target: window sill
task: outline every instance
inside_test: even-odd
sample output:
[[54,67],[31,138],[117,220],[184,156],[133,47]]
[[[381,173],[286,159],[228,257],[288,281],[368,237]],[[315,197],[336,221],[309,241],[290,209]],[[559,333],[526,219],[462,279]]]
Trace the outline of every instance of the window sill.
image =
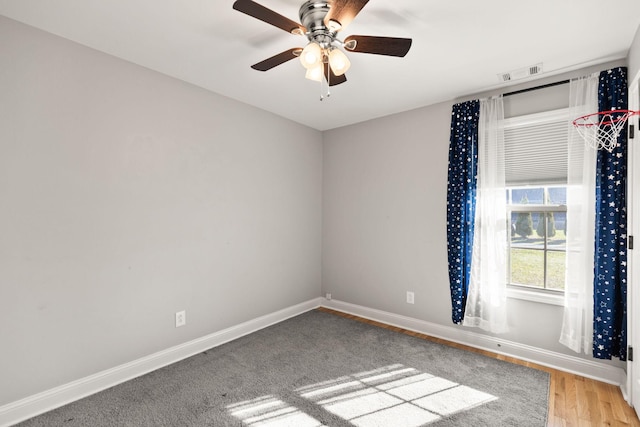
[[511,298],[524,300],[553,305],[562,306],[564,305],[564,296],[542,292],[540,292],[512,287],[507,287],[507,297]]

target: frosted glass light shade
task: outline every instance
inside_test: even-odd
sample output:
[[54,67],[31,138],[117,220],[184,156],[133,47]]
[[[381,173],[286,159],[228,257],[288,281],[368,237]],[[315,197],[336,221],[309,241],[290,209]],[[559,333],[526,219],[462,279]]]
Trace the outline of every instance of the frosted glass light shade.
[[300,55],[300,60],[303,66],[308,69],[311,69],[322,61],[322,51],[320,46],[316,42],[311,42],[305,47]]
[[334,48],[329,54],[329,63],[333,72],[336,76],[340,76],[347,72],[350,67],[350,62],[348,58],[340,49]]
[[307,69],[305,76],[307,79],[319,82],[321,82],[324,77],[323,72],[323,67],[322,63],[318,63],[317,65],[311,68]]

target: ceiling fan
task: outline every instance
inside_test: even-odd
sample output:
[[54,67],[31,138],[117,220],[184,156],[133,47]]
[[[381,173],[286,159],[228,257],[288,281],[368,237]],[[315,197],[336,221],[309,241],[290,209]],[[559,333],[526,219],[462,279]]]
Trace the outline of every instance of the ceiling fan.
[[252,68],[259,71],[265,71],[298,57],[307,70],[306,78],[321,82],[325,79],[330,87],[346,82],[345,72],[350,68],[350,61],[340,47],[349,52],[355,52],[402,57],[408,53],[413,39],[402,38],[354,35],[349,36],[343,41],[337,38],[339,32],[345,28],[370,0],[308,0],[303,3],[299,11],[300,23],[291,20],[251,0],[237,0],[233,5],[234,9],[293,34],[306,36],[308,43],[305,47],[292,48],[253,65]]

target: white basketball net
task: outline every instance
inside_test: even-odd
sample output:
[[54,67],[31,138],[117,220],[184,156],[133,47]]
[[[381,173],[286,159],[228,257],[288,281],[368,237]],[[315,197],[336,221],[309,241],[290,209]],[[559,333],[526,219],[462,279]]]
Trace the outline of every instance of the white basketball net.
[[594,149],[604,149],[611,152],[619,145],[618,138],[624,127],[629,117],[639,112],[634,111],[621,110],[617,111],[609,111],[591,114],[580,117],[572,122],[576,130],[585,141],[586,145]]

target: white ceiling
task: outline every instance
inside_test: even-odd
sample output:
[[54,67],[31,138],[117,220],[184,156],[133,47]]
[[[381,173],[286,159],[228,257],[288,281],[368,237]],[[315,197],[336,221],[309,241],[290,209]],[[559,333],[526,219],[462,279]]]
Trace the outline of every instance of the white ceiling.
[[[320,84],[304,79],[304,69],[296,59],[265,72],[253,71],[251,65],[290,48],[305,46],[306,38],[295,36],[232,9],[232,0],[0,0],[0,14],[107,53],[271,112],[319,130],[325,130],[505,86],[496,75],[543,62],[543,77],[586,66],[625,57],[640,23],[640,0],[623,0],[604,2],[597,0],[540,0],[524,2],[512,0],[371,0],[338,38],[353,34],[413,38],[413,45],[405,59],[358,53],[349,53],[352,64],[347,83],[331,88],[332,96],[320,102]],[[298,9],[304,0],[257,0],[262,5],[298,22]]]

